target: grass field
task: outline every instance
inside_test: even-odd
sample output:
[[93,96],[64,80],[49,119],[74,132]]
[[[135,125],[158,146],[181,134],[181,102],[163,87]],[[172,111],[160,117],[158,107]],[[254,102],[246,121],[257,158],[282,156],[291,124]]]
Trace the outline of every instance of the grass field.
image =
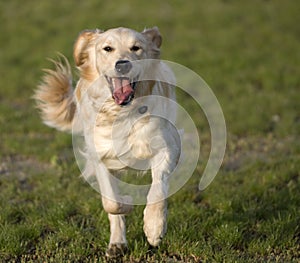
[[[55,58],[57,50],[72,59],[72,46],[79,31],[88,28],[107,28],[123,26],[142,31],[145,27],[158,26],[164,38],[162,50],[162,58],[179,63],[193,70],[206,80],[221,104],[226,119],[228,140],[226,154],[222,167],[213,183],[202,193],[197,188],[206,160],[200,161],[196,170],[186,185],[169,199],[168,232],[161,246],[154,255],[147,254],[148,246],[142,230],[142,206],[137,206],[132,214],[127,217],[127,231],[130,253],[124,257],[123,262],[300,262],[300,256],[300,25],[300,1],[258,0],[148,1],[50,1],[32,0],[22,3],[16,0],[0,1],[0,72],[1,76],[0,91],[0,262],[103,262],[109,236],[109,226],[107,217],[101,206],[99,194],[80,178],[73,154],[72,137],[42,125],[31,96],[42,75],[41,69],[52,66],[46,58]],[[178,99],[193,117],[201,132],[203,157],[209,153],[209,128],[199,109],[192,106],[191,99],[179,94]]]

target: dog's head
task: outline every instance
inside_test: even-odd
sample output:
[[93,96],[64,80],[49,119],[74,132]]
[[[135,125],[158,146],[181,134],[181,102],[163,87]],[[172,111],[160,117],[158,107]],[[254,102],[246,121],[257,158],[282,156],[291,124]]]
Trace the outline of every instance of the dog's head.
[[134,61],[145,59],[158,59],[160,54],[160,48],[162,41],[161,35],[156,27],[144,31],[140,33],[130,29],[122,28],[111,29],[104,32],[99,30],[89,31],[85,31],[80,34],[74,49],[74,56],[76,64],[82,72],[82,76],[91,77],[99,76],[105,78],[114,99],[118,105],[126,105],[133,99],[138,80],[145,69],[140,67],[138,63],[134,63]]

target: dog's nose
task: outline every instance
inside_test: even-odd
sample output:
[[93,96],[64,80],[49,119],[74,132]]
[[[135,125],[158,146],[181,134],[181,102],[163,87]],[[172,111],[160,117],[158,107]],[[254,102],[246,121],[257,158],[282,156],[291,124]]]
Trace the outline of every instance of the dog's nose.
[[115,68],[117,72],[122,74],[126,74],[131,70],[132,66],[131,62],[127,60],[120,60],[116,62],[115,67]]

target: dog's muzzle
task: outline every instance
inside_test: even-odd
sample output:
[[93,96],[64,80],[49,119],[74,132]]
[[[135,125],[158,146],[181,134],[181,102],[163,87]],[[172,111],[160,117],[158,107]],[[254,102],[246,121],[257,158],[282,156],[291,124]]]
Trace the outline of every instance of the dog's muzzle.
[[116,62],[115,67],[115,71],[117,75],[121,75],[121,77],[111,77],[106,76],[106,78],[111,88],[112,94],[112,96],[116,103],[117,104],[121,106],[124,106],[130,103],[134,97],[135,90],[137,79],[131,79],[125,76],[130,72],[132,68],[132,64],[130,61],[126,60],[120,60]]

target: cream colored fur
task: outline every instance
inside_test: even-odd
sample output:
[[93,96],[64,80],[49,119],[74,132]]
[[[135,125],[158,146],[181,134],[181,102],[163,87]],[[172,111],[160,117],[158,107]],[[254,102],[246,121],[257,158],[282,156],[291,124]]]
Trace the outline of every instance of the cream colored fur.
[[[144,231],[151,246],[158,246],[166,231],[166,222],[167,206],[166,201],[168,190],[168,178],[176,166],[180,152],[180,143],[170,123],[175,122],[177,109],[160,99],[152,100],[150,95],[155,95],[175,101],[175,92],[173,87],[175,79],[170,69],[159,60],[160,54],[161,37],[157,28],[148,29],[140,33],[130,29],[122,28],[116,28],[104,32],[99,30],[85,30],[79,36],[74,47],[74,59],[80,75],[75,89],[73,92],[70,66],[66,59],[55,63],[55,70],[47,70],[45,75],[34,96],[37,101],[37,106],[40,110],[43,121],[48,125],[64,131],[71,131],[72,127],[83,134],[85,139],[87,164],[83,174],[87,179],[91,176],[96,176],[102,196],[103,207],[109,215],[111,234],[109,248],[107,254],[111,254],[114,246],[121,250],[127,245],[124,215],[132,211],[131,196],[120,196],[116,185],[111,175],[122,169],[126,169],[137,160],[149,159],[152,173],[152,184],[147,197],[147,203],[144,213]],[[122,107],[116,103],[112,97],[112,90],[107,79],[117,77],[115,65],[118,60],[135,61],[143,61],[143,59],[154,59],[148,62],[140,64],[132,63],[132,68],[125,76],[133,80],[138,75],[141,80],[149,78],[149,72],[152,79],[137,83],[134,99],[127,105]],[[141,117],[133,117],[132,112],[144,104],[148,105],[147,112]],[[152,118],[150,113],[154,111],[161,112],[165,118]],[[126,157],[127,164],[118,157],[120,150]],[[113,51],[108,51],[107,47],[111,47]]]

